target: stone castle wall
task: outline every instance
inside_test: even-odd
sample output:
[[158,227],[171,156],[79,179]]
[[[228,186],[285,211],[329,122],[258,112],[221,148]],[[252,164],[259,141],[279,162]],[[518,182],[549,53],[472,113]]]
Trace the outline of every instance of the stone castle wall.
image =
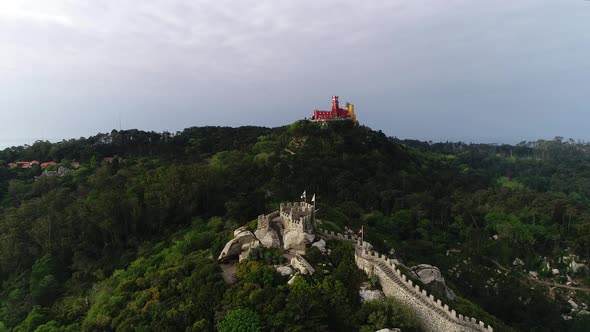
[[474,318],[466,317],[457,313],[432,295],[428,295],[427,291],[416,285],[402,273],[389,258],[369,249],[371,244],[365,243],[361,244],[356,235],[346,235],[320,230],[321,234],[325,237],[343,240],[356,243],[355,250],[355,263],[368,274],[373,274],[377,276],[385,294],[411,307],[419,319],[422,328],[426,331],[468,331],[493,332],[493,328]]
[[322,237],[339,240],[355,243],[356,244],[360,239],[360,237],[356,235],[352,234],[345,234],[337,233],[333,231],[326,231],[322,229],[319,230],[319,231]]
[[275,211],[267,215],[259,215],[258,218],[257,228],[258,230],[265,229],[269,229],[270,225],[270,222],[279,215],[279,211]]

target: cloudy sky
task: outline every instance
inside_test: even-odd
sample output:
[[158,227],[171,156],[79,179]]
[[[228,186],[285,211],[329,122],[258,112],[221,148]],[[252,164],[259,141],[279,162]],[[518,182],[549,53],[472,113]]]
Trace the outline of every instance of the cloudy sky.
[[310,115],[313,108],[329,108],[332,94],[355,103],[360,122],[391,135],[406,138],[495,142],[517,142],[523,139],[550,138],[557,135],[590,140],[590,0],[513,0],[491,1],[459,0],[373,0],[369,1],[295,0],[146,0],[44,0],[30,1],[8,0],[0,2],[0,146],[32,142],[37,139],[58,140],[109,131],[119,126],[119,117],[123,128],[176,131],[191,126],[214,125],[282,125]]

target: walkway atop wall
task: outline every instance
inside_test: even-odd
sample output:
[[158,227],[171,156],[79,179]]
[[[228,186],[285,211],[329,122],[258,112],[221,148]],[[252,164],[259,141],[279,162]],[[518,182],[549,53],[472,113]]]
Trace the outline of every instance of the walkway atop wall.
[[377,275],[386,295],[394,298],[410,306],[419,318],[423,329],[431,332],[446,331],[460,331],[493,332],[493,328],[474,318],[465,317],[449,307],[424,289],[420,289],[420,285],[414,285],[412,280],[406,277],[391,259],[372,250],[372,246],[368,242],[361,243],[359,237],[354,234],[341,234],[320,229],[319,233],[325,238],[345,241],[355,243],[355,261],[358,267],[368,273]]
[[418,286],[411,287],[408,283],[409,280],[404,281],[394,270],[393,266],[387,263],[381,258],[365,254],[364,249],[359,246],[355,246],[355,254],[372,263],[375,267],[380,269],[393,283],[407,294],[411,295],[415,300],[419,301],[421,305],[432,311],[432,313],[440,318],[445,320],[452,325],[460,325],[459,330],[464,331],[494,331],[491,327],[485,328],[481,321],[478,325],[475,319],[463,318],[462,315],[457,316],[454,310],[450,311],[447,305],[442,306],[440,299],[436,303],[432,295],[428,299],[426,296],[426,292],[424,289],[421,294],[418,290]]

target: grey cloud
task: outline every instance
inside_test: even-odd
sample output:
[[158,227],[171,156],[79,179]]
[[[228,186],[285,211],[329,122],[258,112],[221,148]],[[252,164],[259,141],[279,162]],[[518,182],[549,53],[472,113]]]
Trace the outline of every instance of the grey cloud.
[[588,120],[584,110],[588,87],[588,59],[590,55],[590,5],[582,1],[551,1],[525,0],[505,2],[485,2],[461,0],[331,1],[230,1],[226,0],[86,1],[57,0],[49,2],[8,2],[0,5],[0,92],[0,145],[26,131],[31,139],[77,137],[115,128],[119,112],[126,127],[160,130],[177,130],[188,126],[209,124],[232,125],[250,124],[279,125],[308,116],[311,109],[327,107],[332,93],[355,102],[362,122],[393,135],[426,139],[491,139],[507,141],[556,135],[588,138],[580,119]]

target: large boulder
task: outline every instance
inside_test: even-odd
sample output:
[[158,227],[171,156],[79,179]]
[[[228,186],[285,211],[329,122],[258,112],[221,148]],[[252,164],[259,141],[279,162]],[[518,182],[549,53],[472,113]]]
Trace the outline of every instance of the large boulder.
[[224,248],[220,254],[218,258],[219,261],[227,260],[227,259],[238,255],[242,252],[243,248],[248,250],[252,242],[257,242],[256,238],[252,232],[248,231],[243,231],[237,234],[233,239],[227,242]]
[[276,232],[272,229],[268,228],[269,229],[260,229],[255,231],[256,236],[265,247],[270,248],[280,248],[280,239]]
[[278,272],[283,276],[289,276],[293,273],[293,269],[289,266],[281,266],[276,268],[277,272]]
[[260,241],[256,240],[251,242],[243,244],[241,252],[239,256],[239,260],[240,262],[249,258],[250,256],[251,250],[260,246]]
[[449,300],[453,301],[456,297],[455,293],[447,286],[443,277],[440,271],[437,267],[425,264],[421,264],[411,268],[413,272],[417,275],[421,282],[443,295]]
[[306,274],[312,275],[315,273],[315,269],[301,256],[297,254],[295,254],[295,255],[291,260],[291,266],[296,270],[303,275],[308,275]]
[[572,261],[569,265],[570,270],[575,274],[579,272],[586,272],[588,271],[588,267],[584,264],[578,263],[573,260]]
[[524,260],[523,262],[520,258],[516,258],[513,262],[512,265],[515,266],[523,266],[525,265]]
[[233,235],[234,233],[234,237],[237,237],[239,234],[248,230],[247,227],[248,226],[243,226],[241,227],[240,227],[234,230]]
[[568,302],[572,308],[572,310],[577,310],[579,307],[579,305],[571,299],[569,299]]
[[385,297],[384,293],[380,290],[374,290],[368,289],[367,285],[362,285],[360,288],[359,293],[361,300],[363,303],[368,301],[384,299]]
[[324,239],[320,239],[320,240],[312,244],[312,247],[316,247],[320,252],[325,252],[326,250],[326,243]]
[[300,254],[304,254],[306,249],[306,239],[304,233],[294,230],[290,230],[285,233],[283,237],[283,246],[286,251],[292,250]]

